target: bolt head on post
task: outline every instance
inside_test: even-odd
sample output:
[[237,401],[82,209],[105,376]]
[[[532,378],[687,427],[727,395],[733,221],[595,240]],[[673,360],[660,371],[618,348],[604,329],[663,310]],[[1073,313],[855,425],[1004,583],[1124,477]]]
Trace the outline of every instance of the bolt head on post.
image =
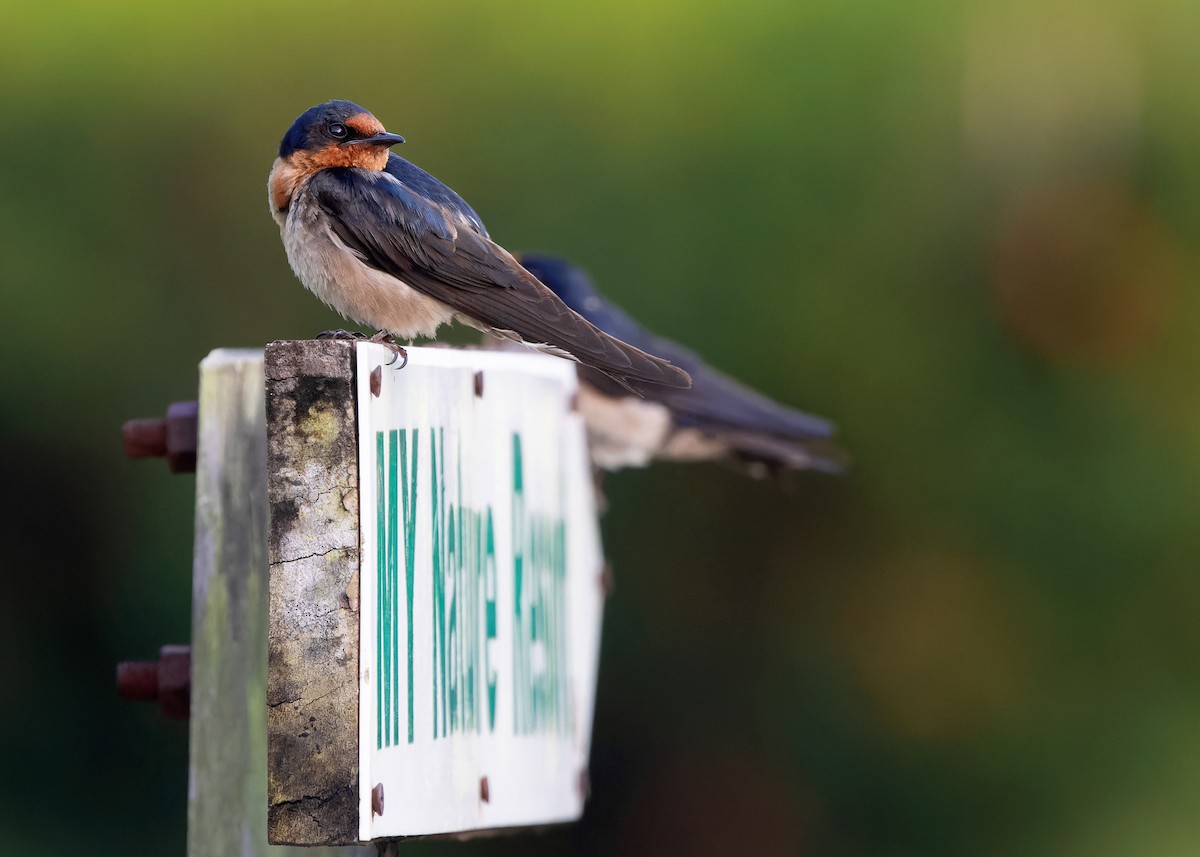
[[139,419],[127,421],[122,428],[124,454],[131,459],[154,457],[165,457],[172,473],[195,472],[198,441],[198,401],[186,401],[169,404],[165,419]]
[[157,701],[164,716],[174,719],[188,719],[190,712],[190,646],[166,645],[161,648],[159,660],[153,661],[122,662],[117,665],[117,687],[119,695],[124,699],[134,701]]

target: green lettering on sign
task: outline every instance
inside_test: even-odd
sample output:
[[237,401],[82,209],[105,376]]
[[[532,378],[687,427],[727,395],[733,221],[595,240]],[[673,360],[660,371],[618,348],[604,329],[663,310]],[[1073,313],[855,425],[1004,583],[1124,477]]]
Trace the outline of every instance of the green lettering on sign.
[[400,741],[399,671],[400,667],[399,602],[400,538],[403,533],[407,630],[407,667],[406,674],[408,694],[407,738],[410,744],[414,741],[413,694],[413,588],[415,577],[415,524],[417,504],[416,477],[418,463],[417,430],[412,431],[413,444],[410,458],[408,430],[390,430],[376,434],[377,524],[376,564],[377,568],[377,747],[390,746]]
[[484,565],[484,586],[486,633],[485,650],[485,666],[487,681],[488,713],[488,724],[489,732],[494,731],[498,674],[491,662],[491,648],[488,644],[497,638],[497,622],[495,540],[492,513],[489,507],[486,513],[486,553]]
[[[431,487],[433,556],[432,609],[433,639],[433,738],[482,729],[480,684],[486,674],[479,664],[486,654],[486,640],[495,639],[495,549],[491,507],[481,511],[462,504],[464,496],[461,449],[447,457],[444,431],[439,429],[431,440],[431,460],[436,461]],[[489,660],[487,673],[489,684],[489,728],[494,728],[494,703],[496,679]],[[455,485],[457,502],[449,501],[447,487]],[[485,590],[490,584],[490,596]]]
[[[384,445],[385,433],[381,431],[376,433],[377,538],[383,540],[387,531],[385,467]],[[382,747],[384,734],[385,707],[387,696],[383,688],[385,673],[383,662],[384,645],[377,645],[376,683],[377,749]],[[377,571],[377,642],[382,642],[386,637],[384,608],[386,593],[385,579],[387,567],[377,543],[376,567]]]
[[442,487],[444,483],[443,456],[439,454],[439,441],[443,436],[444,430],[435,430],[430,437],[431,463],[432,545],[433,600],[432,605],[433,649],[433,737],[447,734],[446,686],[447,636],[445,603],[446,599],[443,571],[443,557],[445,533]]
[[414,642],[413,614],[415,574],[415,552],[417,497],[417,471],[419,454],[418,429],[413,429],[412,458],[410,469],[407,448],[407,431],[400,432],[400,446],[403,487],[403,508],[405,543],[407,643],[407,739],[410,744],[414,742],[414,672],[413,668]]
[[[448,457],[445,428],[429,432],[430,474],[431,575],[432,738],[436,739],[467,732],[494,732],[500,679],[495,659],[500,616],[494,515],[490,505],[477,509],[463,504],[462,450],[453,442]],[[563,518],[528,510],[522,437],[513,432],[511,477],[513,570],[511,659],[514,733],[565,733],[570,722],[567,685],[566,568],[566,530]],[[376,434],[377,524],[377,749],[415,740],[414,623],[419,450],[419,431],[415,429],[381,431]],[[401,727],[401,668],[407,690],[406,723]],[[400,597],[404,597],[407,635],[399,634]],[[557,507],[562,509],[566,491],[560,483]]]
[[[569,724],[566,663],[566,555],[565,524],[562,519],[528,512],[526,507],[521,437],[513,433],[513,547],[514,577],[513,631],[514,731],[518,734],[565,731]],[[564,507],[561,484],[558,508]]]

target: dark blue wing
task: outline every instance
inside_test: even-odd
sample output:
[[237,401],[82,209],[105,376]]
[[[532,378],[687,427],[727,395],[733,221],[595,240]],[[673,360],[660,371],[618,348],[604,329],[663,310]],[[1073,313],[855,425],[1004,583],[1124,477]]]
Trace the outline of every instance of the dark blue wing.
[[479,215],[452,189],[427,172],[390,151],[385,172],[397,179],[406,187],[433,203],[456,212],[473,224],[476,230],[482,235],[486,237],[488,233]]

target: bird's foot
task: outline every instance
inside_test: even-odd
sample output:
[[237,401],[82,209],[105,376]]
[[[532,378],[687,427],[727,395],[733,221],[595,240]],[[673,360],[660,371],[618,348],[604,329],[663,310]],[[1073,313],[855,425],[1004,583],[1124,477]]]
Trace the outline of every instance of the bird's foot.
[[393,352],[393,357],[388,364],[390,366],[395,363],[398,358],[403,360],[396,368],[397,370],[402,369],[407,365],[408,357],[406,350],[394,341],[392,334],[385,330],[378,330],[375,334],[368,338],[367,341],[382,345]]
[[382,345],[393,352],[393,359],[389,362],[389,366],[395,363],[397,359],[402,359],[401,365],[395,368],[402,369],[407,365],[408,356],[406,350],[392,340],[392,336],[387,330],[380,330],[370,336],[360,332],[341,329],[334,329],[320,332],[316,336],[316,340],[340,340],[345,341],[368,342]]

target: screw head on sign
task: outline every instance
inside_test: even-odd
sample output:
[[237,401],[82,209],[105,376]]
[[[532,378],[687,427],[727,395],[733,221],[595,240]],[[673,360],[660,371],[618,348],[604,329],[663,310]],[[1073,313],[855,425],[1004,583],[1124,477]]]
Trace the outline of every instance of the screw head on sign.
[[486,803],[490,802],[490,791],[488,778],[487,776],[483,776],[480,781],[480,798],[482,802]]
[[371,805],[373,815],[377,815],[382,816],[384,812],[384,787],[381,782],[373,787],[371,794]]

